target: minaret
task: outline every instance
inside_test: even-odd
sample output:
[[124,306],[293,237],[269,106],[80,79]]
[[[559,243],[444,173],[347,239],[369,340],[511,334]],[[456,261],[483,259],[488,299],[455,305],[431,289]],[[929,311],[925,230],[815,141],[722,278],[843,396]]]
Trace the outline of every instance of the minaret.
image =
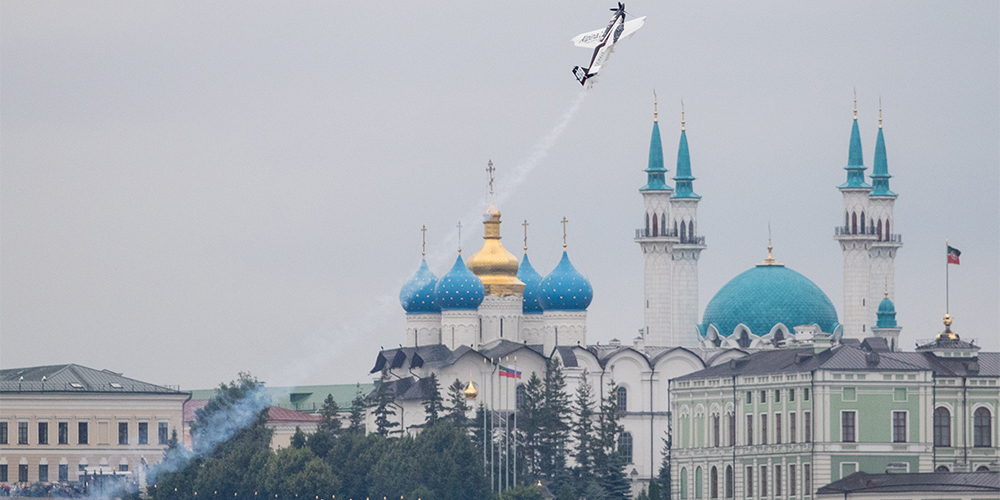
[[898,325],[895,319],[896,314],[892,300],[889,299],[888,284],[886,283],[884,287],[884,297],[879,304],[876,312],[877,320],[875,324],[872,328],[873,336],[884,337],[891,350],[896,351],[899,346],[898,340],[901,329]]
[[835,227],[835,240],[839,242],[844,256],[844,337],[861,339],[870,335],[875,305],[870,303],[870,249],[877,238],[869,220],[871,212],[869,205],[869,196],[873,187],[865,182],[863,158],[857,116],[856,95],[854,106],[854,117],[850,140],[846,182],[838,187],[843,197],[843,226]]
[[673,307],[672,298],[673,288],[672,247],[679,240],[669,226],[672,188],[665,183],[665,175],[667,170],[664,166],[655,97],[654,92],[654,120],[647,169],[647,184],[640,189],[644,204],[644,225],[635,231],[635,241],[640,244],[644,258],[644,343],[648,346],[676,346],[681,344],[673,335]]
[[673,245],[671,255],[673,275],[673,319],[672,330],[675,341],[672,345],[696,346],[700,340],[697,331],[698,315],[698,275],[697,262],[700,256],[700,252],[706,248],[704,236],[698,236],[697,227],[697,208],[701,197],[693,191],[692,183],[696,179],[692,175],[684,115],[683,103],[682,101],[681,120],[681,135],[678,151],[676,175],[672,178],[676,181],[675,190],[671,198],[672,229],[679,242]]
[[[869,251],[870,266],[868,300],[872,305],[881,296],[884,288],[885,297],[894,301],[894,259],[898,250],[902,245],[901,235],[891,233],[895,226],[893,214],[894,202],[898,195],[889,189],[889,176],[882,126],[882,111],[880,102],[879,113],[879,125],[872,174],[872,190],[869,196],[869,220],[875,231],[875,239]],[[880,322],[877,312],[872,311],[868,320],[870,325]]]

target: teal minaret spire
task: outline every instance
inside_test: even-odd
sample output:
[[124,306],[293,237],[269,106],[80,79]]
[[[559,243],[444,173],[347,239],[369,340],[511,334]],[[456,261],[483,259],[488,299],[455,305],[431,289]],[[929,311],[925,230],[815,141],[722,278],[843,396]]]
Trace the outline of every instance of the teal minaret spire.
[[873,189],[870,196],[887,196],[896,197],[896,193],[892,192],[889,187],[889,180],[891,176],[888,171],[885,144],[883,135],[881,106],[880,104],[879,115],[879,125],[873,165],[873,172],[871,176]]
[[667,170],[664,166],[661,138],[658,126],[658,119],[655,99],[654,101],[654,121],[650,145],[649,154],[648,167],[644,170],[647,174],[647,184],[639,190],[642,191],[658,191],[660,190],[673,191],[665,182],[665,175]]
[[839,187],[842,188],[870,188],[871,186],[865,182],[864,175],[865,167],[863,161],[862,149],[859,128],[857,118],[857,102],[855,94],[854,107],[854,116],[850,141],[848,165],[844,168],[847,170],[847,181]]
[[692,181],[696,179],[691,174],[691,166],[686,131],[683,106],[682,102],[681,136],[678,150],[676,176],[672,179],[676,181],[676,189],[673,198],[700,198],[700,195],[695,194],[693,191]]

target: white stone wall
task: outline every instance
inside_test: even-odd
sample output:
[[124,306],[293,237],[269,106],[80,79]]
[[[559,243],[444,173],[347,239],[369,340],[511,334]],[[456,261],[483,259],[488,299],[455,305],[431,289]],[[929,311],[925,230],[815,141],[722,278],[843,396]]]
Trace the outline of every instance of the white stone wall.
[[673,275],[671,255],[672,243],[661,241],[659,242],[642,242],[641,245],[644,255],[644,338],[646,346],[669,346],[674,340],[672,334],[672,304]]
[[586,346],[586,311],[545,311],[543,315],[544,325],[544,352],[548,355],[555,346],[573,346],[577,345]]
[[479,318],[477,310],[451,310],[442,312],[441,327],[441,343],[452,349],[454,349],[461,345],[465,345],[475,348],[479,334]]
[[406,314],[406,346],[411,347],[439,344],[441,340],[441,314]]
[[698,274],[697,261],[700,255],[701,248],[684,248],[688,245],[676,245],[672,251],[673,285],[673,322],[669,346],[681,346],[696,347],[699,342],[696,326],[698,322]]
[[869,270],[870,265],[869,250],[869,243],[863,239],[849,239],[840,241],[844,256],[844,316],[842,320],[844,327],[844,336],[848,338],[864,338],[870,327],[869,321],[870,315],[869,308],[870,304],[868,298],[870,289]]
[[[669,223],[671,220],[671,214],[670,191],[650,191],[648,192],[643,192],[644,210],[644,218],[640,227],[645,228],[645,218],[648,217],[651,236],[653,234],[652,229],[653,219],[655,214],[657,220],[658,226],[663,227],[662,221],[665,219],[668,223],[666,228],[669,230]],[[663,234],[658,230],[657,235]]]
[[521,342],[526,342],[531,345],[543,344],[544,328],[544,319],[542,314],[523,314],[521,318],[520,328]]
[[523,308],[523,297],[514,295],[503,297],[486,295],[478,310],[478,314],[482,324],[481,336],[478,340],[478,344],[487,344],[496,340],[502,339],[520,343],[522,338],[520,333]]

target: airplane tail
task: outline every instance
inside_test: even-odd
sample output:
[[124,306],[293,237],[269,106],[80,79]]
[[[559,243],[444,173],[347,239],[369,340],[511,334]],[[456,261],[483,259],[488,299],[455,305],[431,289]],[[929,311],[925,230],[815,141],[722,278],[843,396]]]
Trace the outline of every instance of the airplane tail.
[[587,73],[585,69],[578,66],[575,66],[573,70],[574,75],[581,85],[585,85],[588,78],[593,75]]

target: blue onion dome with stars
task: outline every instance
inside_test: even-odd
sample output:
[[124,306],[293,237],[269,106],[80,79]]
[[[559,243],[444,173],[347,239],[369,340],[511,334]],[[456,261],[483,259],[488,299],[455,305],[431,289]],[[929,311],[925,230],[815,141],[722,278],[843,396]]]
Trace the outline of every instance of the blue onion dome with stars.
[[592,301],[593,295],[593,290],[589,281],[573,267],[565,250],[560,261],[550,274],[543,279],[540,283],[538,300],[543,310],[574,311],[585,311]]
[[834,305],[823,291],[805,276],[774,261],[769,252],[768,259],[755,267],[738,275],[721,288],[706,306],[701,327],[702,336],[712,324],[721,336],[729,337],[741,323],[749,328],[751,335],[766,336],[776,324],[781,323],[790,331],[796,326],[817,324],[823,332],[832,332],[839,323]]
[[898,328],[895,317],[896,314],[893,302],[886,296],[879,304],[877,312],[877,321],[876,328]]
[[453,310],[477,310],[484,298],[484,286],[480,279],[469,270],[460,254],[450,271],[438,280],[435,289],[435,303],[442,311]]
[[517,271],[517,278],[525,284],[525,288],[523,294],[523,314],[542,314],[543,310],[539,302],[542,277],[531,265],[526,252]]
[[441,309],[435,302],[435,288],[438,280],[428,267],[426,260],[422,260],[418,270],[402,287],[399,297],[401,305],[407,314],[432,314],[439,313]]

